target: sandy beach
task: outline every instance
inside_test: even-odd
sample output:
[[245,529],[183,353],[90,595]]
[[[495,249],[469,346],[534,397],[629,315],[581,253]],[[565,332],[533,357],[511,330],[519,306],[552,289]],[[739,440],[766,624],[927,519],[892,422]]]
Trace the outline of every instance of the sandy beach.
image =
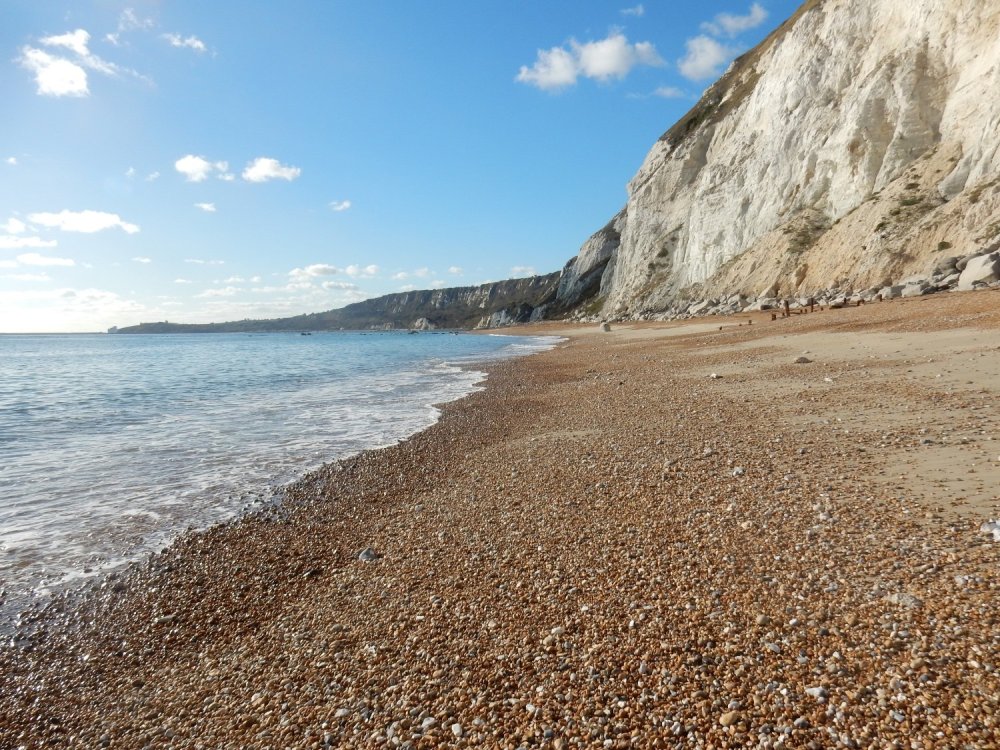
[[0,748],[638,747],[983,748],[1000,746],[1000,546],[979,527],[1000,514],[1000,293],[993,290],[907,299],[770,320],[770,312],[672,323],[619,324],[610,331],[545,324],[522,332],[561,333],[568,341],[548,353],[492,365],[486,390],[445,407],[440,423],[402,443],[327,467],[290,489],[288,502],[232,524],[188,535],[138,569],[105,581],[81,601],[59,600],[0,653]]

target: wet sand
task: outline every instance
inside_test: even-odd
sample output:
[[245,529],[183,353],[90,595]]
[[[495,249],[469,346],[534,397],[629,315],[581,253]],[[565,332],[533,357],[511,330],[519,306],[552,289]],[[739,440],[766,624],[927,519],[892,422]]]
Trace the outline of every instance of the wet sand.
[[[622,324],[609,333],[547,324],[525,332],[566,332],[571,340],[549,353],[493,366],[486,390],[447,406],[439,424],[399,445],[327,467],[293,488],[285,506],[186,538],[130,574],[108,581],[83,602],[56,604],[28,637],[0,651],[0,747],[815,747],[995,747],[1000,741],[1000,567],[1000,545],[977,532],[981,522],[1000,515],[1000,292],[943,295],[771,320],[768,313],[674,324]],[[377,559],[356,559],[368,547]]]

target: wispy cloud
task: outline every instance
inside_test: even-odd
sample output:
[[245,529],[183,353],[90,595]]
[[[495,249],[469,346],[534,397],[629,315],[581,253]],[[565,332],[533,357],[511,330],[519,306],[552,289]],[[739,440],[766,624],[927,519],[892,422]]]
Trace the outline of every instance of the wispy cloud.
[[207,48],[203,41],[193,35],[186,37],[173,33],[166,33],[161,36],[171,45],[176,48],[188,48],[200,53],[206,52]]
[[185,285],[194,283],[191,280],[183,278],[176,278],[174,281],[175,284]]
[[152,263],[152,259],[148,257],[141,256],[137,256],[130,259],[134,262],[143,264],[147,264]]
[[0,229],[10,234],[19,234],[24,232],[27,228],[25,223],[16,218],[12,217],[7,222],[0,226]]
[[355,284],[348,282],[330,280],[328,281],[324,281],[321,285],[323,289],[330,290],[336,289],[339,290],[356,290],[360,288]]
[[644,6],[641,3],[633,7],[625,8],[620,10],[621,15],[636,17],[642,17],[645,12]]
[[18,162],[17,158],[13,156],[12,156],[5,158],[5,163],[11,166],[17,166]]
[[30,222],[44,227],[57,228],[63,231],[85,233],[93,233],[109,229],[119,228],[129,234],[134,234],[140,231],[140,226],[125,221],[117,214],[90,210],[78,211],[63,210],[58,213],[45,212],[29,214],[28,218]]
[[701,29],[714,36],[726,36],[732,38],[744,32],[759,26],[768,19],[768,11],[756,1],[751,6],[746,15],[739,15],[728,13],[719,13],[712,21],[701,23]]
[[74,259],[45,256],[35,253],[20,254],[15,258],[19,264],[27,266],[50,266],[71,267],[76,265]]
[[150,18],[140,18],[133,8],[127,8],[120,14],[116,32],[106,34],[105,40],[116,46],[120,45],[121,34],[139,30],[149,30],[155,26],[154,20]]
[[724,44],[708,36],[701,35],[687,40],[686,45],[687,52],[684,57],[678,60],[678,69],[683,76],[693,81],[700,81],[718,76],[726,65],[738,54],[740,48]]
[[19,61],[22,66],[34,73],[38,94],[50,96],[69,96],[84,97],[90,94],[87,73],[88,69],[107,76],[116,77],[126,74],[147,82],[148,78],[135,71],[105,60],[89,50],[90,33],[83,29],[77,29],[71,32],[40,38],[39,43],[44,46],[69,53],[73,59],[48,53],[42,49],[30,46],[23,47]]
[[6,236],[0,235],[0,249],[44,248],[49,248],[57,246],[57,241],[53,240],[44,240],[36,236],[21,237],[15,236]]
[[277,179],[292,181],[301,175],[301,168],[282,165],[278,160],[268,157],[258,157],[245,168],[242,174],[243,179],[249,182],[259,183]]
[[650,41],[631,44],[621,31],[613,30],[605,39],[582,43],[572,39],[567,46],[538,51],[535,63],[531,66],[522,66],[515,80],[546,90],[556,90],[576,84],[579,76],[603,82],[626,77],[633,68],[640,65],[657,67],[665,64]]
[[200,265],[220,266],[225,264],[225,261],[221,260],[210,260],[190,258],[183,261],[186,263]]
[[213,213],[217,210],[214,203],[209,203],[203,202],[201,203],[195,203],[194,206],[200,209],[205,212]]
[[379,270],[380,270],[378,265],[373,264],[362,267],[353,264],[348,266],[343,271],[349,276],[357,278],[371,278],[378,274]]
[[340,201],[333,201],[330,203],[330,207],[333,211],[338,212],[346,211],[351,208],[352,204],[351,200],[344,200]]
[[224,161],[213,162],[200,155],[188,154],[177,160],[174,165],[176,171],[183,175],[188,182],[204,182],[212,173],[219,173],[224,178],[228,170],[228,162]]
[[664,98],[683,98],[687,95],[682,89],[672,86],[661,86],[654,90],[652,94],[654,96]]
[[233,296],[244,290],[231,286],[208,289],[196,295],[199,298],[228,297]]
[[537,275],[535,267],[528,265],[519,265],[511,268],[512,277],[524,277]]
[[453,275],[459,276],[463,275],[464,271],[461,267],[453,265],[449,267],[448,272]]
[[291,279],[301,281],[310,280],[316,277],[335,275],[340,274],[342,270],[332,264],[314,264],[301,268],[292,269],[288,274]]
[[47,282],[52,280],[50,276],[46,273],[27,274],[23,273],[19,274],[7,274],[2,277],[14,281],[29,282]]

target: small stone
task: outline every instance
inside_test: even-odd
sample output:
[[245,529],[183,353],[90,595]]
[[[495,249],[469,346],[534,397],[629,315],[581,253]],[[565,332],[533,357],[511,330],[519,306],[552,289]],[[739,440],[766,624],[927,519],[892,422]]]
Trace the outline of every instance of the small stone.
[[712,379],[721,379],[722,376],[716,373],[711,373],[711,375],[709,377]]
[[733,469],[732,476],[737,477],[743,476],[745,473],[745,469],[742,467],[737,467]]
[[804,356],[800,356],[794,360],[794,364],[805,364],[812,363],[812,360]]
[[727,727],[734,725],[740,720],[741,716],[740,711],[729,711],[722,714],[719,721],[722,726]]
[[828,696],[828,691],[820,685],[815,687],[810,687],[805,690],[806,694],[818,700],[824,701]]
[[366,548],[357,553],[357,560],[365,562],[370,562],[378,559],[383,556],[370,547],[366,547]]
[[756,624],[760,626],[765,627],[771,624],[772,620],[768,615],[764,614],[759,614],[756,618]]
[[810,726],[810,722],[804,716],[800,716],[793,721],[793,726],[798,729],[808,729]]
[[458,723],[451,724],[451,730],[455,737],[459,738],[463,738],[463,729],[462,725]]

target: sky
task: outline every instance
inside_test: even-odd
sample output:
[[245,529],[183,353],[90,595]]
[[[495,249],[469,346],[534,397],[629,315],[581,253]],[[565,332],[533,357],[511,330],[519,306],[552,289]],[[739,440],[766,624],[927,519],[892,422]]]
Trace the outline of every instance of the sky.
[[85,332],[152,321],[201,322],[276,317],[326,310],[389,292],[469,285],[557,270],[625,204],[628,181],[658,137],[683,115],[735,57],[754,46],[796,10],[796,0],[613,3],[605,0],[292,0],[219,0],[209,3],[186,0],[0,0],[0,94],[5,104],[0,124],[0,332]]

